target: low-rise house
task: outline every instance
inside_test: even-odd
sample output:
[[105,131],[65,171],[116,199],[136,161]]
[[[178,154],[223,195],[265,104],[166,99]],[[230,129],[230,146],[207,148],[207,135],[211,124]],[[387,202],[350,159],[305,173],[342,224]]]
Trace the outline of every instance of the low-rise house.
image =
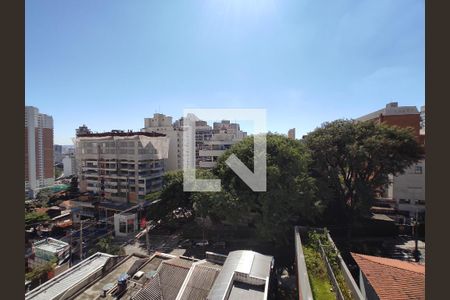
[[39,265],[45,264],[51,262],[57,263],[53,274],[57,275],[62,272],[69,268],[70,250],[70,246],[68,243],[52,238],[47,238],[33,243],[32,250],[31,254],[28,259],[28,267],[32,269]]
[[359,283],[360,289],[365,299],[388,300],[394,299],[398,300],[421,299],[425,299],[425,266],[422,264],[394,259],[373,256],[354,253],[351,253],[359,268]]

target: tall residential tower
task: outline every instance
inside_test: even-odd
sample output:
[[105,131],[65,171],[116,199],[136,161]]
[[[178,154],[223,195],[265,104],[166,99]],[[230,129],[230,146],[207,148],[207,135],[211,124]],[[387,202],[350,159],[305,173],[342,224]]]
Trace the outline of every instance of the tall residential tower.
[[25,190],[32,193],[32,195],[40,188],[54,184],[54,162],[53,127],[53,118],[48,115],[39,113],[39,111],[36,107],[26,106],[25,109]]

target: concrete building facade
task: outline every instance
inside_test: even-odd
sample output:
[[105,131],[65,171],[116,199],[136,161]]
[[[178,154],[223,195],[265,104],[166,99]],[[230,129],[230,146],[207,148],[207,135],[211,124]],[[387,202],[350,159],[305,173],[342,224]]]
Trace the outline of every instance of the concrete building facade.
[[54,163],[61,163],[63,158],[63,149],[62,145],[54,145]]
[[64,176],[67,176],[76,175],[77,173],[76,161],[75,154],[71,153],[73,154],[66,154],[62,160],[63,166],[63,172]]
[[420,126],[421,130],[425,131],[425,123],[426,125],[425,116],[425,106],[421,106],[420,115]]
[[56,262],[55,275],[56,275],[68,269],[69,265],[70,251],[70,246],[68,243],[52,238],[47,238],[33,243],[32,254],[28,261],[28,266],[32,269],[36,267],[50,262]]
[[295,139],[295,128],[291,128],[293,129],[289,129],[288,132],[288,138],[291,139]]
[[125,237],[135,233],[138,229],[138,218],[136,213],[122,213],[120,214],[114,214],[114,224],[115,236]]
[[163,134],[152,132],[133,132],[115,131],[103,133],[92,133],[88,130],[78,131],[76,142],[76,163],[78,167],[80,192],[91,192],[99,195],[106,200],[137,203],[145,199],[146,194],[160,190],[162,186],[162,176],[164,172],[164,161],[168,156],[168,138]]
[[53,130],[53,118],[48,115],[39,113],[38,107],[26,106],[25,109],[25,190],[30,192],[33,197],[37,189],[51,185],[54,183],[54,165]]
[[[405,173],[397,176],[391,176],[392,183],[386,190],[384,197],[388,202],[391,198],[395,204],[399,214],[398,221],[401,223],[408,222],[413,218],[418,218],[424,220],[425,208],[425,158],[406,170]],[[376,122],[404,128],[410,128],[417,139],[420,143],[424,144],[424,129],[421,130],[421,114],[415,106],[399,106],[397,102],[392,102],[387,104],[385,108],[356,119],[359,121],[374,121]]]
[[141,131],[146,132],[155,132],[165,134],[169,141],[169,147],[168,158],[164,162],[166,171],[170,171],[179,170],[183,168],[183,132],[181,126],[175,126],[172,122],[172,117],[164,115],[156,112],[152,118],[145,118],[144,123],[144,128],[141,129]]
[[[201,120],[194,116],[190,116],[195,120],[195,159],[197,168],[211,168],[215,166],[218,158],[221,155],[235,143],[241,140],[246,136],[246,132],[241,131],[239,124],[230,122],[229,120],[224,120],[220,122],[214,122],[212,127],[205,121]],[[169,141],[168,159],[165,162],[165,170],[170,171],[183,169],[183,132],[185,128],[184,117],[172,122],[172,117],[156,112],[152,118],[145,118],[144,123],[144,128],[141,129],[142,132],[155,132],[165,134]]]
[[233,145],[241,140],[247,136],[247,133],[240,130],[240,126],[236,123],[232,123],[228,120],[223,120],[220,122],[214,122],[211,136],[208,136],[208,138],[202,140],[202,143],[199,143],[198,160],[198,167],[203,168],[213,168],[217,163],[218,158],[227,150]]

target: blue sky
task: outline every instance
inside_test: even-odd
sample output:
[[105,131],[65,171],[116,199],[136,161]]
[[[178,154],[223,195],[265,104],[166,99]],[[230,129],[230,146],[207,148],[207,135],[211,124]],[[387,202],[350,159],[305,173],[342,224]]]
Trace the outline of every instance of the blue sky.
[[221,0],[161,1],[139,0],[26,0],[26,39],[25,102],[54,117],[55,143],[70,144],[76,128],[83,123],[95,131],[115,129],[141,129],[145,119],[157,111],[179,118],[185,108],[267,108],[267,125],[269,130],[286,134],[289,128],[296,128],[297,136],[307,133],[324,122],[340,118],[354,118],[384,107],[387,102],[396,101],[401,105],[415,105],[419,107],[425,103],[425,63],[424,0],[418,0]]

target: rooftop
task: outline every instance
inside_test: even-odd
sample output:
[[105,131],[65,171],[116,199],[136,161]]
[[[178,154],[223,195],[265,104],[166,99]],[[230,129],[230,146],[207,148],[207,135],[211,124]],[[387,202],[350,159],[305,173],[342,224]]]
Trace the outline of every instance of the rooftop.
[[95,299],[102,294],[104,286],[110,283],[116,285],[118,278],[122,273],[126,273],[133,265],[137,261],[142,258],[137,256],[133,255],[128,257],[106,275],[80,294],[73,298],[75,300],[88,300]]
[[212,267],[209,263],[205,261],[197,262],[193,267],[192,272],[189,273],[180,291],[180,300],[187,300],[206,299],[222,267]]
[[95,133],[89,132],[77,133],[77,137],[107,137],[111,136],[126,137],[138,136],[155,137],[163,137],[166,135],[165,134],[153,132],[132,131],[130,131],[113,130],[109,132]]
[[38,241],[34,243],[34,247],[42,250],[50,252],[55,253],[62,251],[69,247],[69,244],[65,242],[52,238],[46,238],[46,239]]
[[132,299],[143,300],[176,299],[194,261],[176,257],[162,262],[158,269],[145,285]]
[[47,300],[58,299],[63,296],[66,292],[75,287],[86,279],[93,275],[104,267],[109,259],[115,256],[99,252],[81,262],[77,265],[67,270],[24,295],[26,300]]
[[[233,289],[233,285],[237,280],[239,278],[239,282],[246,283],[247,280],[256,286],[261,285],[267,285],[273,262],[273,257],[260,254],[254,251],[242,250],[237,250],[229,253],[220,273],[217,278],[208,296],[208,299],[224,299],[224,297],[229,291]],[[266,297],[264,290],[258,292],[256,290],[251,294],[258,293],[260,296],[254,299],[265,299]]]
[[254,300],[261,299],[261,294],[264,294],[264,286],[257,286],[245,283],[238,282],[234,282],[228,299],[231,300],[240,300],[238,299]]
[[425,299],[425,266],[418,263],[404,261],[380,257],[351,253],[361,271],[365,276],[381,300],[386,299],[394,299],[398,300],[409,299]]
[[[106,299],[163,300],[231,299],[267,299],[268,278],[272,265],[272,257],[263,255],[252,251],[231,251],[223,266],[207,259],[200,260],[182,256],[176,256],[157,252],[151,257],[135,254],[124,257],[110,255],[102,253],[97,253],[26,294],[26,300],[37,299],[55,300],[65,298],[77,300],[94,300],[102,297]],[[213,296],[209,296],[220,277],[228,282],[224,289],[214,292]],[[118,279],[125,274],[129,275],[125,289],[118,285]],[[219,282],[219,287],[223,287],[223,282]],[[211,252],[209,256],[215,256]]]
[[402,115],[415,114],[419,114],[419,112],[416,106],[398,106],[398,102],[392,102],[387,104],[385,108],[376,111],[368,114],[358,118],[356,119],[360,121],[365,121],[374,119],[379,118],[380,114],[385,116],[394,115]]

